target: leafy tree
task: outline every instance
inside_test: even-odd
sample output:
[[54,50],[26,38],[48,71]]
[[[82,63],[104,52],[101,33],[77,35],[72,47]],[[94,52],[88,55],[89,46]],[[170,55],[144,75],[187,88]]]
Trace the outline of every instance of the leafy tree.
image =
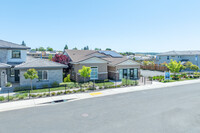
[[64,50],[67,50],[68,49],[68,45],[66,44],[64,48]]
[[36,51],[36,49],[31,49],[31,51]]
[[84,84],[85,82],[85,78],[90,77],[91,69],[90,67],[83,66],[82,69],[79,70],[80,76],[84,78]]
[[145,66],[149,65],[149,61],[143,61],[143,65]]
[[111,51],[111,48],[106,48],[107,51]]
[[39,51],[39,49],[37,48],[34,50]]
[[96,51],[100,51],[102,49],[100,48],[95,48]]
[[47,47],[47,51],[53,51],[53,48]]
[[26,44],[23,40],[21,45],[26,46]]
[[159,65],[165,66],[168,64],[165,62],[164,62]]
[[87,46],[82,49],[84,50],[89,50],[89,47]]
[[79,50],[76,48],[76,47],[72,49],[74,50]]
[[51,53],[48,57],[48,58],[51,62],[53,57]]
[[67,65],[69,63],[70,59],[68,56],[61,54],[56,54],[52,59],[52,61],[56,62]]
[[192,62],[187,61],[184,65],[186,68],[191,69],[192,64],[193,66]]
[[190,69],[193,70],[198,71],[199,69],[200,68],[196,65],[191,65]]
[[24,73],[25,80],[26,79],[30,79],[31,83],[31,91],[32,89],[32,80],[38,78],[38,74],[36,70],[34,69],[28,69],[27,72]]
[[167,68],[171,71],[170,72],[174,73],[175,76],[177,72],[178,73],[179,73],[181,69],[182,67],[183,69],[183,64],[182,66],[180,60],[178,63],[175,59],[173,62],[172,58],[169,64],[166,64]]
[[39,47],[38,51],[45,51],[47,50],[43,47]]

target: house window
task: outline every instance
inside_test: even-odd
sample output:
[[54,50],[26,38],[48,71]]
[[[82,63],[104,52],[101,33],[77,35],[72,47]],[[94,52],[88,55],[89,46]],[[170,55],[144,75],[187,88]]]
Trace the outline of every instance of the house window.
[[161,56],[159,56],[159,59],[161,59]]
[[39,71],[38,72],[38,79],[41,80],[48,80],[48,74],[47,70],[41,70]]
[[169,56],[167,56],[167,60],[169,60]]
[[91,73],[90,78],[91,80],[96,79],[98,79],[98,68],[96,67],[91,67]]
[[12,50],[12,58],[21,58],[21,51],[19,50]]

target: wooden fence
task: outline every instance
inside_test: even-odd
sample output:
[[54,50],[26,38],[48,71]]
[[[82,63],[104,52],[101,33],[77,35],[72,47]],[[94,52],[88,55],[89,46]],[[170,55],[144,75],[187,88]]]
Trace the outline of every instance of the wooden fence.
[[162,71],[165,72],[163,71],[168,71],[169,69],[165,66],[163,66],[155,64],[156,65],[141,65],[140,68],[146,70],[151,70]]

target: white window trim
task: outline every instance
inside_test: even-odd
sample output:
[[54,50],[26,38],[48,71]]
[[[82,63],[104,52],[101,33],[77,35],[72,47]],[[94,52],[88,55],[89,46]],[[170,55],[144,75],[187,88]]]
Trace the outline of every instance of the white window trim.
[[98,80],[98,73],[99,75],[98,67],[96,66],[90,66],[92,70],[92,67],[96,67],[97,69],[97,78],[91,78],[91,73],[90,76],[90,80]]
[[[49,75],[48,70],[38,70],[38,71],[42,71],[42,79],[38,79],[38,81],[45,81],[49,80]],[[43,75],[44,71],[48,72],[47,73],[47,79],[43,79]]]

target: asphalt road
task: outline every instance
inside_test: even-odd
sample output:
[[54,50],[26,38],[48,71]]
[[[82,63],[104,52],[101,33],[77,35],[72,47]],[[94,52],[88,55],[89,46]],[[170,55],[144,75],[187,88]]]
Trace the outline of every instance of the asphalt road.
[[108,96],[69,102],[47,106],[37,107],[18,110],[5,112],[0,112],[0,133],[200,133],[200,84],[193,84],[181,86],[135,92]]

